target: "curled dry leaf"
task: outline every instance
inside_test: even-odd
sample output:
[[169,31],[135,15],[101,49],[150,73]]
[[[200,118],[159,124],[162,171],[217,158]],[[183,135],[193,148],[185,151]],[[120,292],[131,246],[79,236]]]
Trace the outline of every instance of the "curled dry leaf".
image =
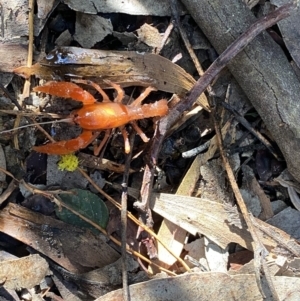
[[[45,59],[31,67],[20,67],[15,69],[14,72],[19,75],[28,78],[31,74],[46,80],[58,80],[83,78],[94,82],[101,85],[102,88],[112,88],[103,80],[109,80],[124,87],[131,86],[151,86],[162,91],[183,95],[191,89],[195,83],[194,78],[183,69],[169,60],[161,56],[148,53],[139,53],[131,51],[110,51],[87,49],[72,47],[58,47],[47,55]],[[208,108],[207,97],[203,94],[199,97],[199,101],[204,108]]]

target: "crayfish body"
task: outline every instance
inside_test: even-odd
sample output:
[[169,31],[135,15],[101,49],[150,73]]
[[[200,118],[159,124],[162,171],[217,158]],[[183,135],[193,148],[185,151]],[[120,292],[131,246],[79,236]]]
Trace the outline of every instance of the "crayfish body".
[[[53,81],[49,82],[43,86],[35,87],[32,91],[46,93],[56,96],[73,99],[82,102],[83,107],[71,112],[69,120],[79,125],[84,130],[77,138],[69,140],[56,142],[34,147],[35,151],[43,153],[63,155],[72,153],[82,148],[84,148],[94,140],[99,133],[99,131],[108,130],[119,127],[123,135],[125,142],[125,151],[127,154],[130,150],[127,134],[124,125],[130,122],[137,132],[146,143],[149,140],[138,126],[135,121],[138,120],[151,117],[158,117],[166,115],[168,112],[167,100],[163,99],[151,104],[140,104],[149,94],[155,88],[149,87],[135,100],[129,105],[124,105],[121,102],[124,97],[124,91],[119,85],[109,82],[108,83],[118,92],[114,102],[110,101],[106,93],[97,84],[90,82],[81,80],[76,82],[92,85],[103,97],[103,102],[97,102],[95,98],[89,93],[76,84],[69,82],[57,82]],[[99,153],[99,149],[95,153]]]

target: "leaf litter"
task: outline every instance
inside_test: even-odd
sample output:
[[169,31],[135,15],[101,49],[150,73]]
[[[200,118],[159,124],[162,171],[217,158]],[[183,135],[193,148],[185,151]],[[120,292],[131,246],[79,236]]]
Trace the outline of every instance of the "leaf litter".
[[[262,300],[262,296],[256,281],[252,258],[254,250],[251,237],[241,213],[234,209],[234,198],[226,178],[213,133],[212,121],[207,112],[209,108],[206,96],[202,94],[199,101],[205,110],[198,109],[194,115],[187,114],[173,127],[159,156],[159,170],[152,171],[166,180],[167,186],[154,185],[158,190],[151,192],[149,206],[156,214],[153,218],[157,242],[145,232],[142,224],[127,232],[128,251],[136,256],[127,256],[130,294],[132,300],[167,300],[175,296],[180,300],[237,299]],[[57,159],[49,155],[48,168],[36,173],[39,163],[26,165],[32,142],[42,142],[41,138],[34,137],[18,144],[21,148],[19,158],[15,159],[22,172],[14,173],[10,163],[1,165],[3,189],[7,189],[2,195],[5,206],[0,215],[0,231],[30,247],[16,262],[17,269],[10,269],[11,261],[0,261],[3,266],[1,277],[4,287],[9,290],[28,289],[40,284],[40,289],[34,293],[45,292],[40,282],[43,277],[50,274],[63,299],[67,296],[68,279],[76,282],[82,291],[71,291],[74,297],[83,295],[90,300],[121,300],[126,290],[116,290],[122,284],[122,262],[120,258],[120,248],[114,239],[120,240],[120,216],[110,203],[87,191],[72,188],[86,189],[88,182],[95,183],[79,169],[62,177],[56,165]],[[121,8],[101,8],[107,15],[96,15],[102,3],[80,5],[74,1],[65,1],[71,8],[61,5],[49,5],[38,0],[38,13],[35,17],[42,20],[34,30],[40,41],[40,53],[33,66],[18,68],[16,73],[26,78],[32,75],[45,80],[53,79],[62,80],[83,77],[105,85],[104,79],[109,79],[123,86],[127,95],[138,93],[147,85],[152,85],[160,91],[154,93],[155,97],[170,97],[170,92],[183,96],[196,83],[191,75],[170,61],[180,52],[187,58],[187,51],[182,48],[164,53],[180,36],[173,30],[167,37],[168,19],[164,1],[155,2],[143,18],[132,15],[144,15],[144,8],[137,4],[135,14],[130,2]],[[279,207],[274,204],[286,200],[290,196],[273,179],[281,173],[281,167],[275,171],[276,162],[271,164],[268,151],[257,156],[257,141],[249,139],[247,145],[243,144],[247,132],[223,110],[219,108],[223,137],[235,173],[248,209],[257,218],[252,221],[270,254],[265,258],[271,266],[273,283],[280,300],[288,296],[294,300],[298,298],[296,287],[299,281],[298,212],[290,206],[274,215]],[[140,187],[145,166],[143,160],[148,158],[149,148],[140,143],[136,143],[130,169],[126,166],[119,133],[115,132],[110,138],[109,145],[98,158],[89,154],[89,150],[79,153],[79,166],[85,166],[91,175],[96,168],[100,170],[105,192],[119,200],[124,188],[121,175],[127,172],[140,183],[129,183],[128,192],[131,212],[139,214],[131,207],[140,190],[130,186]],[[229,98],[225,99],[232,106],[243,105],[237,109],[243,115],[250,110],[249,102],[230,74],[224,74],[225,84],[220,77],[214,84],[215,99],[224,99],[224,85],[233,87]],[[23,203],[29,210],[16,204],[17,192],[3,184],[15,175],[15,182],[46,183],[46,189],[32,185],[27,186],[35,197],[33,201],[28,195]],[[40,253],[49,258],[50,270],[44,267],[45,259],[36,254],[30,256],[29,268],[46,272],[38,279],[29,274],[30,283],[22,281],[21,260],[27,260],[26,254]],[[82,219],[86,222],[94,221],[105,230],[108,220],[116,219],[109,227],[116,233],[108,240],[105,235],[85,228],[81,223]],[[210,148],[192,159],[182,159],[183,152],[210,140]],[[58,27],[50,32],[40,30],[58,13],[63,16]],[[232,271],[231,256],[246,251],[248,263],[235,259],[235,275]],[[145,255],[153,247],[151,261],[136,261],[137,252]],[[210,59],[205,50],[195,46],[198,56],[204,64]],[[11,31],[5,37],[8,49],[16,53]],[[269,283],[264,278],[262,285],[266,298],[271,298],[275,292],[269,291]],[[54,44],[48,42],[47,34],[56,42],[61,36],[60,47],[53,51]],[[43,205],[52,200],[56,205],[56,213]],[[14,62],[8,62],[5,70],[10,72],[17,67]],[[144,127],[153,136],[153,124],[145,122]],[[6,124],[13,119],[12,115],[1,113]],[[98,48],[104,50],[83,50],[70,45]],[[149,53],[122,52],[127,49],[141,49]],[[155,49],[161,47],[164,42],[166,46],[161,49],[162,56],[155,55]],[[54,113],[63,114],[70,108],[62,107]],[[293,183],[278,182],[285,187],[295,187]],[[74,13],[71,9],[76,11],[76,23],[68,17]],[[7,148],[4,148],[4,162],[9,158]],[[17,276],[14,286],[10,281],[11,275]],[[258,180],[256,173],[269,175]],[[92,38],[87,34],[86,27],[93,31]],[[75,205],[72,192],[79,197]],[[241,145],[241,150],[234,150],[233,145]],[[72,194],[64,194],[60,188],[66,189]],[[170,106],[177,104],[175,98],[170,101]],[[126,20],[123,12],[133,16]],[[170,278],[165,272],[178,274]],[[122,21],[117,27],[115,17]],[[191,268],[193,272],[180,275]],[[20,25],[17,20],[12,30]],[[137,86],[136,91],[126,87]],[[37,111],[28,103],[27,108]],[[23,44],[20,36],[17,45]],[[68,226],[70,218],[74,226]],[[99,213],[104,219],[98,221]],[[63,39],[61,33],[68,33]],[[179,257],[185,257],[184,263]],[[191,39],[194,32],[189,32]],[[12,92],[12,85],[7,88]],[[52,172],[51,180],[47,179]]]

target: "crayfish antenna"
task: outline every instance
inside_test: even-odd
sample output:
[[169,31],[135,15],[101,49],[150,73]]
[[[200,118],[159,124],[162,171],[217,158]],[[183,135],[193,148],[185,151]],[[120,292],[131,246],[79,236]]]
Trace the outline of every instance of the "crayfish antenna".
[[36,123],[29,124],[17,127],[7,130],[0,131],[0,134],[5,133],[12,132],[21,129],[29,127],[33,127],[37,125],[37,124],[40,125],[50,124],[59,123],[63,123],[63,122],[67,123],[71,123],[75,124],[72,117],[67,118],[53,121],[49,121]]

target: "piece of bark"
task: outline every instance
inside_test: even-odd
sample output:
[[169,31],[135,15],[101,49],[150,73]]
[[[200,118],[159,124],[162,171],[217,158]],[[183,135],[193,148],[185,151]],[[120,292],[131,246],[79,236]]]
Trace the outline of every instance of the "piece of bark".
[[28,22],[28,0],[17,0],[15,1],[1,1],[1,11],[0,26],[1,30],[0,41],[6,42],[10,42],[18,37],[27,36],[29,31]]
[[[300,93],[300,87],[299,82],[284,53],[280,47],[276,44],[268,34],[265,32],[256,38],[239,54],[227,65],[229,69],[245,92],[248,97],[266,124],[272,134],[283,154],[287,162],[289,170],[296,179],[300,182],[300,154],[298,150],[300,146],[300,128],[298,120],[300,115],[300,104],[298,100]],[[199,26],[206,35],[216,50],[220,54],[256,20],[253,14],[242,1],[236,0],[220,1],[222,0],[207,0],[203,1],[189,0],[182,1]]]
[[95,236],[89,231],[75,227],[50,217],[39,214],[29,210],[24,207],[12,204],[10,204],[0,212],[0,231],[17,239],[28,245],[47,256],[58,264],[70,271],[76,273],[81,273],[90,271],[95,267],[102,267],[114,262],[119,258],[118,253],[107,244],[105,236],[101,235]]
[[[290,18],[282,20],[278,24],[279,29],[285,44],[285,45],[289,51],[291,56],[294,60],[294,61],[297,65],[299,69],[300,67],[300,56],[299,47],[300,43],[299,39],[300,33],[300,6],[298,5],[297,9],[297,13],[293,14]],[[270,1],[273,5],[280,6],[285,4],[288,3],[288,0],[273,0],[271,1]]]

